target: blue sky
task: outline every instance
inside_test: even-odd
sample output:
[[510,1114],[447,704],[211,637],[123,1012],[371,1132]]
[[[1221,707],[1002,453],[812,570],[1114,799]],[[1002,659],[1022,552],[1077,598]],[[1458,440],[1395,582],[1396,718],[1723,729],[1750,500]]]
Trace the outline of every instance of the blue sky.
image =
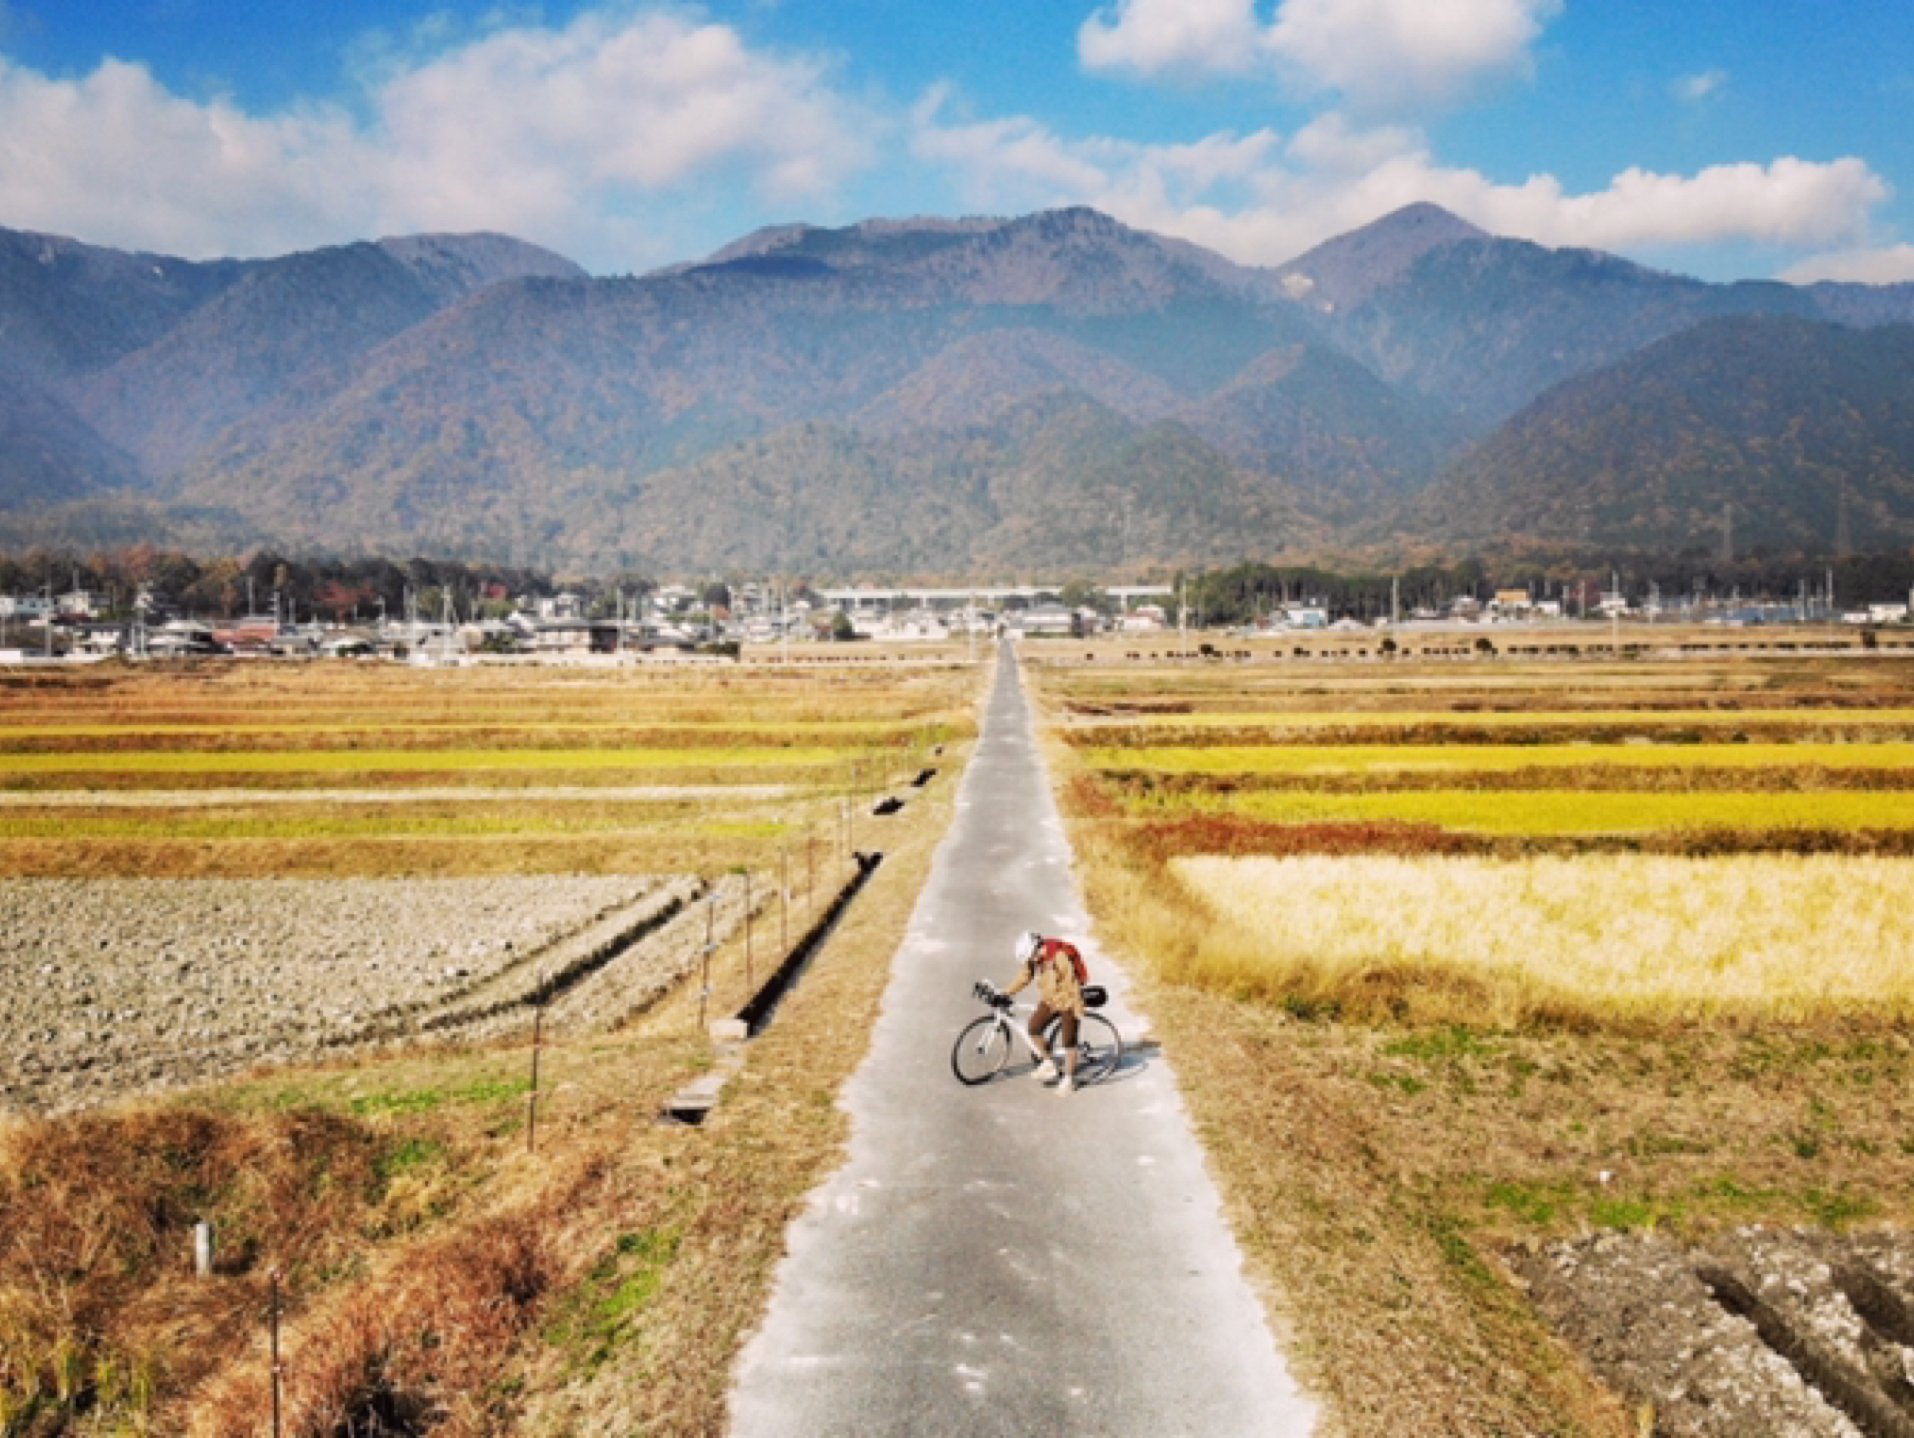
[[428,7],[391,0],[0,0],[0,225],[191,257],[274,254],[359,238],[433,230],[498,230],[553,247],[598,273],[636,272],[701,255],[764,223],[842,224],[874,215],[1014,213],[1090,203],[1136,226],[1189,238],[1250,264],[1275,264],[1411,201],[1432,200],[1499,234],[1609,250],[1698,276],[1914,280],[1914,24],[1877,0],[1685,0],[1681,5],[1560,0],[984,0],[946,5],[789,0]]

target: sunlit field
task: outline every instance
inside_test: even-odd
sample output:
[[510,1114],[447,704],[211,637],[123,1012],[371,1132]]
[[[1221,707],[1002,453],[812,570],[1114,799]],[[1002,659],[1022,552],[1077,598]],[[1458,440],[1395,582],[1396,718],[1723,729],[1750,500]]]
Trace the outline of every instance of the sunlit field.
[[1171,872],[1216,914],[1219,928],[1205,947],[1205,978],[1242,993],[1266,988],[1275,974],[1296,973],[1313,992],[1361,985],[1365,972],[1403,968],[1492,995],[1506,987],[1520,995],[1514,1005],[1480,1018],[1503,1025],[1527,1015],[1600,1013],[1627,1019],[1671,1020],[1766,1015],[1794,1021],[1862,1016],[1886,1021],[1914,1018],[1914,911],[1905,900],[1914,882],[1914,860],[1772,855],[1700,859],[1592,855],[1524,859],[1348,857],[1185,857],[1172,861]]
[[1694,654],[1536,662],[1490,654],[1385,659],[1367,652],[1151,661],[1113,646],[1028,647],[1099,941],[1132,966],[1203,1131],[1251,1260],[1280,1296],[1311,1383],[1346,1432],[1650,1432],[1655,1414],[1629,1411],[1565,1354],[1516,1272],[1544,1243],[1618,1229],[1651,1230],[1677,1246],[1747,1223],[1825,1233],[1863,1224],[1914,1224],[1914,848],[1914,670],[1903,655]]
[[[275,1283],[281,1296],[286,1432],[721,1432],[729,1364],[767,1290],[785,1228],[844,1142],[845,1119],[832,1100],[860,1057],[975,732],[981,667],[914,657],[856,668],[720,664],[594,671],[245,662],[0,672],[0,881],[19,897],[14,972],[46,977],[6,1012],[15,1087],[98,1081],[99,1107],[46,1115],[48,1104],[0,1117],[0,1434],[265,1432],[274,1404],[265,1325]],[[564,875],[656,901],[656,933],[590,957],[590,980],[543,997],[512,987],[549,951],[524,937],[513,947],[472,901],[428,919],[418,895],[431,884],[393,883],[388,926],[361,923],[348,934],[309,917],[259,942],[232,890],[294,878],[361,896],[388,880],[437,880],[490,897],[512,876],[516,892],[546,903]],[[808,930],[831,934],[702,1131],[660,1120],[685,1086],[708,1077],[717,1057],[710,1020],[733,1016]],[[340,1007],[434,1013],[439,987],[479,1016],[466,1028],[352,1029]],[[78,944],[21,937],[74,890],[166,889],[76,911]],[[194,1278],[193,1224],[208,1220],[219,1236],[211,1278]],[[595,910],[555,921],[565,944],[598,944]],[[257,1057],[219,1066],[220,1043]]]
[[1092,748],[1085,751],[1087,761],[1098,769],[1221,776],[1299,775],[1314,779],[1333,775],[1504,774],[1543,769],[1678,770],[1709,774],[1713,771],[1827,770],[1914,771],[1914,742],[1828,743],[1805,742],[1796,744],[1755,743],[1590,745],[1487,744],[1401,745],[1268,744],[1255,746]]
[[971,736],[968,667],[934,661],[819,673],[761,664],[579,671],[528,667],[427,670],[353,664],[288,665],[238,662],[0,674],[0,874],[190,874],[198,876],[711,872],[788,862],[791,847],[824,835],[843,848],[845,818],[931,763],[939,746]]
[[[1390,971],[1390,1003],[1469,1016],[1486,994],[1504,993],[1490,1011],[1517,1020],[1546,996],[1549,1011],[1643,1018],[1665,1001],[1670,1017],[1718,1012],[1828,1015],[1846,1002],[1869,1014],[1900,1014],[1900,998],[1869,991],[1893,966],[1833,980],[1777,984],[1782,961],[1725,962],[1721,925],[1751,919],[1799,964],[1853,963],[1845,948],[1873,910],[1860,901],[1914,844],[1914,745],[1899,733],[1914,710],[1914,672],[1904,661],[1876,659],[1614,662],[1585,668],[1487,661],[1471,666],[1206,663],[1124,669],[1044,666],[1043,689],[1077,775],[1076,803],[1091,845],[1163,876],[1146,887],[1170,931],[1178,908],[1229,918],[1236,957],[1191,964],[1234,989],[1299,990],[1362,1010],[1380,990],[1363,965]],[[1533,971],[1491,959],[1488,934],[1518,934],[1532,965],[1556,964],[1555,947],[1583,929],[1644,950],[1625,961],[1670,973],[1666,992],[1577,979],[1550,986]],[[1269,875],[1310,873],[1301,934]],[[1186,957],[1226,943],[1202,924],[1169,946]],[[1256,853],[1310,862],[1305,869],[1214,866]],[[1838,915],[1851,928],[1838,943],[1817,929]],[[1832,897],[1853,889],[1857,907],[1844,913]],[[1418,998],[1413,976],[1426,969],[1432,981]]]
[[1355,794],[1264,793],[1230,795],[1205,807],[1283,825],[1363,825],[1388,823],[1432,826],[1452,833],[1520,837],[1698,835],[1720,831],[1786,836],[1793,833],[1914,829],[1914,797],[1904,793],[1595,792],[1560,789],[1537,792],[1478,789]]

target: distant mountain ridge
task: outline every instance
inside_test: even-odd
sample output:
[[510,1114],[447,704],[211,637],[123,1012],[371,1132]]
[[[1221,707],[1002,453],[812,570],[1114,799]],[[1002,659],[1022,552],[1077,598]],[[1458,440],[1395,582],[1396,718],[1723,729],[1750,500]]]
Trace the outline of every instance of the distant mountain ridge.
[[[1812,548],[1837,542],[1820,517],[1837,504],[1846,543],[1914,543],[1914,513],[1900,496],[1911,441],[1892,392],[1902,373],[1895,327],[1914,323],[1914,286],[1708,284],[1603,255],[1494,237],[1432,205],[1415,205],[1266,271],[1075,208],[1014,218],[875,220],[837,229],[792,224],[747,235],[703,260],[638,277],[594,278],[552,253],[499,235],[403,237],[262,260],[192,263],[0,230],[0,544],[151,529],[154,539],[228,533],[305,551],[449,554],[559,567],[975,574],[1023,565],[1072,570],[1553,542],[1677,549],[1705,543],[1709,513],[1741,503],[1776,522],[1739,526],[1744,541]],[[1712,399],[1724,383],[1783,397],[1778,412]],[[1776,435],[1819,436],[1796,464],[1775,462]]]
[[1914,534],[1914,325],[1860,331],[1794,317],[1742,316],[1711,320],[1653,344],[1618,364],[1562,384],[1497,432],[1415,500],[1401,520],[1437,542],[1465,548],[1516,541],[1558,546],[1718,553],[1730,548],[1825,554],[1904,549]]

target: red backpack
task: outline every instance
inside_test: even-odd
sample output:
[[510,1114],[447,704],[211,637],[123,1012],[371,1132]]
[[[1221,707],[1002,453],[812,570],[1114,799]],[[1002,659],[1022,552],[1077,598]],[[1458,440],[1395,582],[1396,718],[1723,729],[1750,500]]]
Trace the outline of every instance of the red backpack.
[[1071,962],[1080,988],[1088,983],[1087,965],[1076,947],[1061,939],[1046,939],[1037,955],[1039,963],[1050,963],[1060,956],[1067,956]]

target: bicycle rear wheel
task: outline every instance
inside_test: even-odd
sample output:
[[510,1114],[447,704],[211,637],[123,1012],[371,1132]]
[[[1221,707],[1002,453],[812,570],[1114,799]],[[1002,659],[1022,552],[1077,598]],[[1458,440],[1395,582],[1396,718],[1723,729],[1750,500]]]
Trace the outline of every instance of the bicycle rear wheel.
[[995,1076],[1007,1063],[1011,1049],[1011,1037],[1004,1022],[993,1016],[983,1016],[974,1020],[960,1032],[951,1054],[951,1064],[955,1076],[966,1085],[979,1085]]
[[[1113,1023],[1099,1014],[1089,1011],[1079,1020],[1078,1029],[1076,1082],[1081,1085],[1097,1082],[1116,1070],[1121,1061],[1122,1047],[1120,1036]],[[1058,1017],[1045,1029],[1045,1047],[1062,1068],[1065,1057],[1057,1044],[1062,1021]]]

